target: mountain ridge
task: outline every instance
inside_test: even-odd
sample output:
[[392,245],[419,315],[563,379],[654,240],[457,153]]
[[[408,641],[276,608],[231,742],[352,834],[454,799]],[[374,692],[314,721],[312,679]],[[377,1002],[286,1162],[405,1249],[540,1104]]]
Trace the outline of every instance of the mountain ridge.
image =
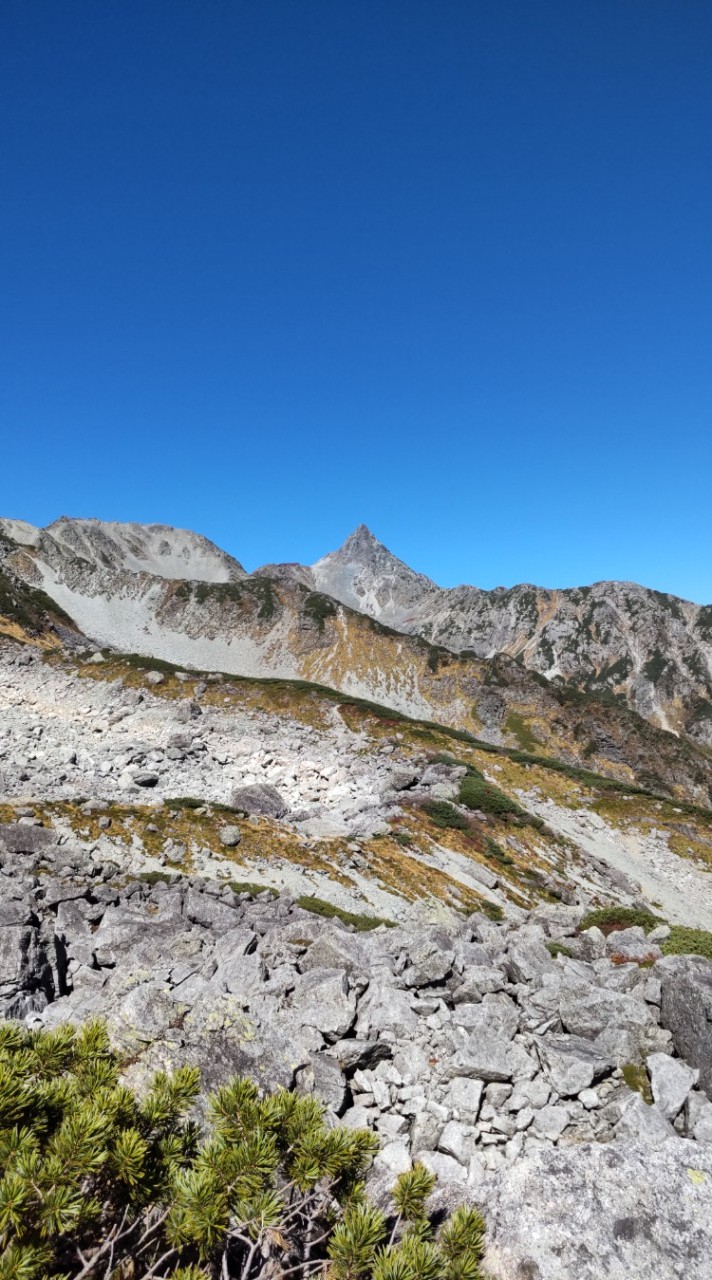
[[[701,605],[635,583],[609,580],[572,588],[546,588],[524,583],[488,591],[467,584],[443,589],[395,557],[363,524],[336,550],[307,567],[290,565],[290,576],[311,581],[316,588],[386,624],[457,652],[470,650],[482,659],[506,652],[549,680],[560,680],[586,692],[608,693],[624,698],[632,708],[664,729],[686,733],[705,744],[712,745],[712,606]],[[276,577],[281,575],[281,566],[269,566]]]
[[[312,564],[270,564],[248,576],[241,564],[203,536],[161,525],[127,525],[62,517],[41,531],[20,521],[0,520],[0,531],[11,547],[9,561],[22,580],[50,596],[81,630],[101,644],[228,672],[314,680],[389,704],[402,712],[441,719],[468,728],[476,727],[460,691],[453,691],[450,708],[440,693],[433,706],[433,675],[446,653],[482,664],[504,655],[546,682],[623,704],[658,727],[691,738],[704,748],[712,745],[712,610],[650,589],[612,582],[555,591],[524,585],[489,592],[467,586],[444,589],[397,559],[363,524],[336,550]],[[337,608],[337,604],[393,632],[385,669],[380,670],[363,637],[370,634]],[[406,637],[423,640],[424,650],[405,645]],[[503,731],[487,722],[487,733]]]
[[[61,535],[43,530],[33,546],[10,541],[5,524],[4,570],[54,603],[95,646],[146,656],[203,671],[313,682],[423,720],[440,722],[489,742],[556,757],[577,767],[592,767],[609,776],[705,805],[712,799],[712,758],[703,745],[662,732],[605,690],[597,698],[552,682],[507,653],[484,659],[471,651],[456,651],[413,632],[395,629],[291,577],[237,576],[224,580],[238,562],[209,561],[210,572],[221,572],[222,581],[164,577],[146,570],[147,554],[154,544],[141,526],[127,558],[119,565],[103,558],[106,531],[100,523],[63,521]],[[140,570],[127,567],[137,550],[144,552]],[[89,538],[91,558],[76,553],[77,542],[85,548]],[[176,547],[181,547],[184,534],[176,534]],[[190,563],[200,567],[200,556]]]

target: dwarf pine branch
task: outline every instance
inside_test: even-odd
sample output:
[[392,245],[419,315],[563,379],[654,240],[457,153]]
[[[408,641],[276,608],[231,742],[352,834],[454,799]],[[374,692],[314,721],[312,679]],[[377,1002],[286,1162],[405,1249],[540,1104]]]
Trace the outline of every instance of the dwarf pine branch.
[[30,1030],[13,1023],[0,1024],[0,1280],[215,1280],[323,1276],[336,1280],[480,1280],[485,1228],[478,1211],[462,1206],[435,1233],[426,1206],[436,1180],[420,1165],[399,1178],[393,1191],[394,1211],[387,1216],[367,1200],[363,1180],[379,1143],[372,1133],[327,1126],[322,1106],[314,1099],[283,1090],[264,1096],[249,1079],[233,1079],[207,1100],[207,1123],[200,1128],[191,1116],[200,1088],[199,1072],[191,1067],[155,1075],[147,1094],[140,1098],[120,1082],[120,1066],[103,1025],[92,1021],[79,1029]]

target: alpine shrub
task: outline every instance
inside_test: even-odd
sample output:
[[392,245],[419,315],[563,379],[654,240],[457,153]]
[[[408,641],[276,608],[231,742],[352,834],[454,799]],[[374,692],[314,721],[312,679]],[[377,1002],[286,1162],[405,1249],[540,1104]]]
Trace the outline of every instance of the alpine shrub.
[[425,1209],[435,1179],[419,1165],[398,1179],[394,1193],[395,1212],[388,1216],[368,1203],[362,1180],[379,1142],[371,1132],[326,1126],[322,1106],[314,1098],[281,1090],[263,1098],[250,1080],[236,1078],[208,1098],[203,1129],[189,1117],[201,1088],[198,1069],[185,1066],[171,1077],[159,1072],[141,1099],[119,1081],[119,1064],[102,1023],[35,1031],[7,1021],[0,1026],[0,1280],[118,1280],[251,1280],[255,1277],[323,1275],[338,1280],[480,1280],[484,1224],[477,1210],[461,1207],[436,1231]]

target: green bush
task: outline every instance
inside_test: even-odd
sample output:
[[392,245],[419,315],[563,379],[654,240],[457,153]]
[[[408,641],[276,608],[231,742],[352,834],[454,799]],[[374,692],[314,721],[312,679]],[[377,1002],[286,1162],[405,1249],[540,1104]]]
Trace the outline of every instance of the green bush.
[[282,1090],[262,1098],[253,1082],[236,1078],[207,1099],[207,1122],[202,1130],[187,1116],[199,1096],[199,1071],[183,1067],[171,1078],[158,1073],[142,1100],[119,1082],[119,1065],[102,1024],[31,1031],[11,1022],[0,1027],[0,1278],[9,1280],[92,1280],[107,1277],[246,1280],[256,1276],[325,1274],[335,1280],[479,1280],[485,1224],[476,1209],[459,1207],[436,1233],[425,1206],[436,1180],[420,1165],[398,1178],[393,1195],[395,1212],[388,1217],[367,1202],[362,1179],[379,1142],[369,1131],[327,1127],[317,1100]]
[[460,784],[458,802],[469,809],[478,810],[496,817],[513,816],[524,818],[528,817],[525,810],[515,801],[476,771],[470,770]]
[[459,812],[452,804],[444,800],[426,801],[422,806],[423,811],[437,827],[464,830],[469,829],[469,823],[467,817]]
[[649,931],[662,922],[660,918],[645,909],[630,908],[621,906],[612,906],[588,912],[580,922],[579,932],[595,926],[607,935],[615,931],[637,926]]
[[163,883],[170,884],[173,879],[175,873],[156,870],[148,870],[140,873],[138,877],[143,883],[153,886],[159,883]]
[[233,814],[240,813],[239,809],[224,803],[192,796],[180,796],[176,797],[166,797],[162,803],[167,808],[195,810],[204,808],[214,812]]
[[227,882],[230,889],[237,894],[245,893],[250,895],[256,897],[263,893],[268,893],[275,898],[279,896],[277,890],[272,886],[265,885],[249,881],[239,881],[231,880]]
[[319,592],[312,592],[306,597],[303,607],[303,611],[316,626],[319,631],[323,631],[326,618],[336,616],[337,611],[335,602],[329,597]]
[[702,956],[712,961],[712,932],[672,924],[669,938],[660,944],[664,954],[669,955],[693,954]]
[[488,836],[486,838],[484,851],[485,856],[503,866],[516,866],[515,860],[499,846],[495,840]]
[[392,838],[400,845],[407,848],[413,846],[413,837],[407,832],[398,830],[392,832]]
[[545,945],[551,956],[555,958],[560,955],[567,957],[571,957],[572,953],[570,947],[560,941],[547,941]]

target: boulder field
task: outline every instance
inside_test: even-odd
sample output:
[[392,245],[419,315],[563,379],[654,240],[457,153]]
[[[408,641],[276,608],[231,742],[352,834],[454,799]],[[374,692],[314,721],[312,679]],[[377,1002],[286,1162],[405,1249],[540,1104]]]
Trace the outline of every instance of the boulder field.
[[596,928],[579,930],[583,908],[564,904],[541,905],[516,922],[496,923],[483,914],[357,932],[338,918],[324,919],[282,895],[236,891],[228,885],[175,872],[133,879],[91,852],[26,819],[0,828],[0,1014],[37,1026],[102,1017],[127,1061],[126,1079],[140,1087],[154,1069],[198,1063],[209,1089],[240,1072],[271,1088],[282,1085],[316,1094],[336,1122],[375,1129],[382,1143],[369,1178],[376,1197],[417,1159],[438,1174],[441,1195],[481,1203],[489,1225],[487,1267],[496,1280],[589,1280],[655,1275],[656,1280],[709,1280],[712,1243],[712,964],[699,957],[661,956],[660,931],[630,928],[606,937]]

